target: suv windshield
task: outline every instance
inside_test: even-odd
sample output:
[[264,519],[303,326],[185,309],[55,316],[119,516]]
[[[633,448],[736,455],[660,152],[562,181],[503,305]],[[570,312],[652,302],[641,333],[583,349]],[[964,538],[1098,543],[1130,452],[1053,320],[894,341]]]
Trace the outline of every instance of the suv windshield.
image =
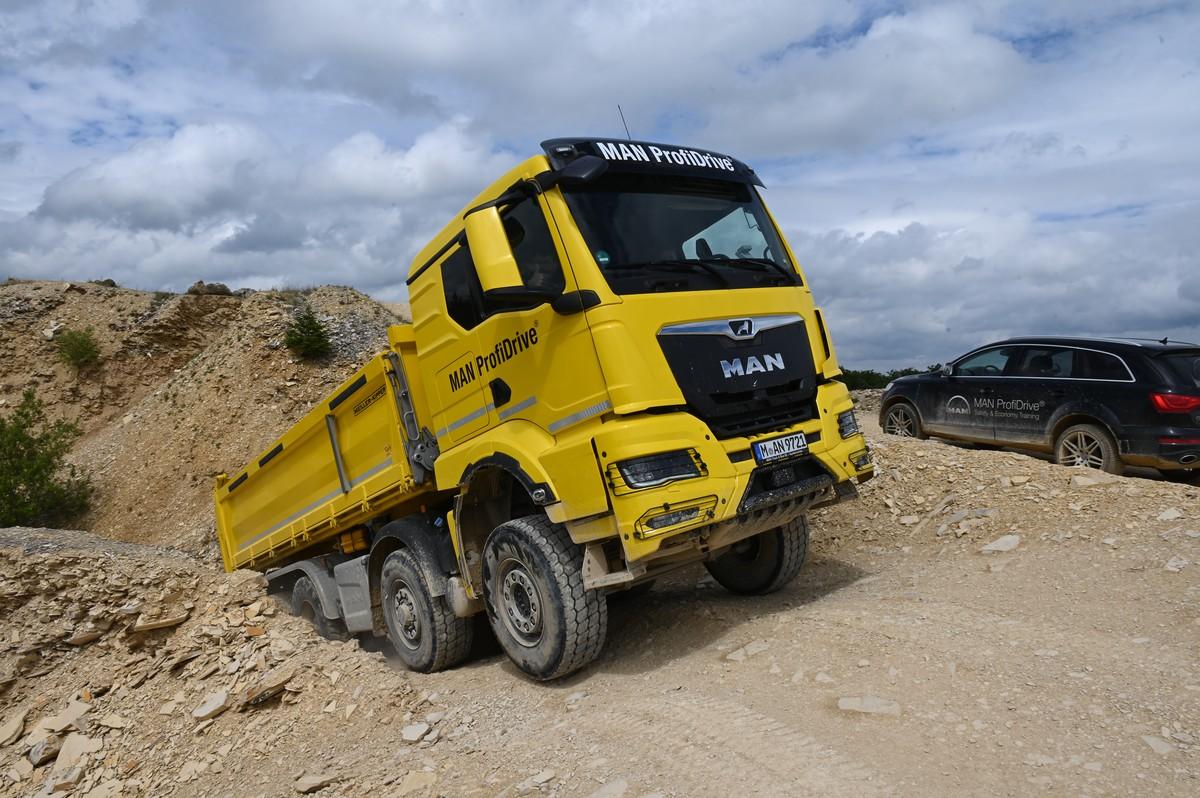
[[611,288],[621,294],[800,285],[800,279],[790,262],[757,193],[747,184],[730,181],[628,174],[611,174],[565,192],[570,208],[592,253]]

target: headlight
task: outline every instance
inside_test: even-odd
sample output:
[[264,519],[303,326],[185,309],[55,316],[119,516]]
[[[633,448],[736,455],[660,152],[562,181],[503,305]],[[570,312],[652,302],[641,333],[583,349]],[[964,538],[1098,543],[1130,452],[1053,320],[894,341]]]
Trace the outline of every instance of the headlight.
[[707,469],[697,452],[693,449],[686,449],[635,458],[618,462],[608,467],[608,476],[610,485],[615,492],[660,486],[668,483],[707,475]]
[[839,433],[843,439],[859,434],[860,431],[855,414],[853,410],[849,410],[839,414],[838,419]]

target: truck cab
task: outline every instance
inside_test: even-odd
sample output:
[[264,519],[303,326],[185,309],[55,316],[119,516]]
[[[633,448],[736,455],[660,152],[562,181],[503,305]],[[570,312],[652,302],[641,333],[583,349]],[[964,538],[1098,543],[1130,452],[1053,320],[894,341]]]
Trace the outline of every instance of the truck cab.
[[500,517],[542,513],[583,549],[587,589],[627,588],[687,561],[713,557],[756,535],[803,522],[807,509],[854,495],[854,482],[870,478],[873,469],[822,318],[795,258],[758,193],[759,178],[747,165],[722,154],[658,144],[597,139],[555,139],[543,143],[544,154],[529,159],[482,192],[418,257],[408,278],[422,380],[438,394],[433,419],[439,452],[435,468],[438,489],[455,493],[452,521],[458,561],[473,597],[485,597],[490,576],[485,547]]

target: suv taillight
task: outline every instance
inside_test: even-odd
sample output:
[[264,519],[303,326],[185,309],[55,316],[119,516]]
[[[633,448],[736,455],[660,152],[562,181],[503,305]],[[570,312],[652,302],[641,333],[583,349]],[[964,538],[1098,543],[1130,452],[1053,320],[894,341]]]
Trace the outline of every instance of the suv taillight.
[[1200,409],[1200,396],[1193,396],[1180,394],[1162,393],[1152,393],[1150,397],[1153,404],[1160,413],[1188,413]]

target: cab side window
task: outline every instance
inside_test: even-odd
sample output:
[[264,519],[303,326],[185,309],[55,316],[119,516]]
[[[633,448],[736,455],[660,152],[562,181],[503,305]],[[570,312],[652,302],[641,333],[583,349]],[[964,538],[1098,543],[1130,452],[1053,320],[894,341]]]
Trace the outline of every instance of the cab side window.
[[466,330],[474,329],[484,318],[482,303],[482,290],[469,252],[464,245],[456,248],[443,262],[441,268],[443,286],[448,314],[457,324]]
[[565,280],[552,237],[541,208],[535,200],[531,198],[520,202],[503,214],[502,219],[515,260],[526,287],[548,292],[561,293],[565,287]]
[[1012,346],[1002,348],[990,349],[971,356],[957,364],[954,370],[954,374],[960,376],[987,376],[991,377],[1003,375],[1010,359],[1016,350]]
[[1015,367],[1009,372],[1015,376],[1039,378],[1067,378],[1080,376],[1080,371],[1076,356],[1082,353],[1072,349],[1057,347],[1027,347],[1023,351]]

